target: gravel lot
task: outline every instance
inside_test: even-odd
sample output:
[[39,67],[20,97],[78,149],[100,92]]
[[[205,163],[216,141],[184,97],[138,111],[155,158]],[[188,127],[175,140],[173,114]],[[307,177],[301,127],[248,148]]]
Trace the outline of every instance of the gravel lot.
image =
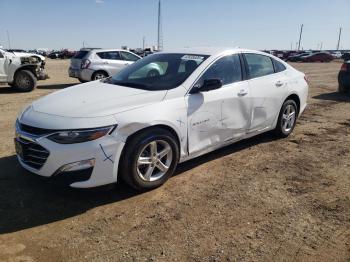
[[39,88],[30,93],[16,93],[6,86],[0,86],[0,261],[146,261],[150,260],[167,261],[350,261],[350,98],[337,94],[337,76],[341,63],[294,64],[297,68],[307,74],[311,83],[308,108],[298,122],[293,134],[288,139],[277,139],[270,134],[264,134],[211,153],[180,165],[175,176],[159,189],[140,194],[121,184],[96,190],[75,190],[58,186],[23,170],[16,161],[13,144],[14,124],[17,114],[25,105],[42,96],[78,82],[67,76],[68,60],[47,60],[47,70],[51,79],[39,82]]

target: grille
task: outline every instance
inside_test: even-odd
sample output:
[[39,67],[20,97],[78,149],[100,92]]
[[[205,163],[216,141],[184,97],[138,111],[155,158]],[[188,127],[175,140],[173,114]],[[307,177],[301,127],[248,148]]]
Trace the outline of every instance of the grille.
[[50,154],[48,150],[36,143],[22,138],[16,138],[15,141],[16,147],[16,151],[19,156],[24,163],[31,167],[36,169],[40,169],[45,163],[49,155]]

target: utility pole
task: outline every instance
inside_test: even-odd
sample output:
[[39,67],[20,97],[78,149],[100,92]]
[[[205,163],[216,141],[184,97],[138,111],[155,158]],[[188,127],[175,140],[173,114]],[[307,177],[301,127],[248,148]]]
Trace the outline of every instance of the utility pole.
[[7,34],[8,44],[9,49],[11,49],[11,46],[9,34],[8,30],[6,30]]
[[340,27],[339,31],[339,35],[338,39],[337,48],[336,50],[339,50],[340,40],[341,39],[342,27]]
[[321,42],[320,47],[320,52],[323,48],[323,42]]
[[163,49],[163,45],[162,30],[161,12],[161,0],[159,0],[158,7],[158,32],[157,47],[158,51],[161,51]]
[[143,36],[143,50],[145,50],[145,36]]
[[300,32],[298,44],[298,52],[300,50],[300,46],[302,35],[303,29],[303,25],[302,23],[300,30]]

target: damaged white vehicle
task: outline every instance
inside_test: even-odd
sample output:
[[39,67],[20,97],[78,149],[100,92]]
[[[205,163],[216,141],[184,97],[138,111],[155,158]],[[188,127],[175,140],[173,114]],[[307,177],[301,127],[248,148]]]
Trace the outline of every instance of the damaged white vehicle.
[[44,70],[45,64],[45,59],[43,56],[35,54],[12,52],[8,52],[4,50],[0,49],[0,83],[7,83],[19,91],[26,92],[33,90],[36,86],[37,80],[43,80],[48,77]]
[[[26,169],[36,174],[54,179],[66,178],[72,187],[84,188],[93,187],[116,182],[120,177],[133,187],[142,190],[158,187],[171,177],[178,163],[198,156],[243,139],[271,130],[279,136],[286,137],[293,131],[297,118],[305,110],[308,91],[308,86],[305,75],[276,57],[262,52],[239,49],[211,49],[185,49],[173,52],[161,52],[147,57],[138,61],[109,78],[75,86],[51,94],[36,101],[22,112],[17,118],[15,144],[19,162]],[[148,74],[143,72],[148,69],[153,71],[156,63],[159,69],[158,73]]]

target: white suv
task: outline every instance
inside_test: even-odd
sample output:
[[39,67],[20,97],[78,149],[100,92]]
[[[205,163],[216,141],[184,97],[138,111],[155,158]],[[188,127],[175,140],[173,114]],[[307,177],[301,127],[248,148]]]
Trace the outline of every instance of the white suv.
[[101,79],[115,74],[125,67],[142,58],[135,54],[125,50],[113,49],[105,49],[83,48],[72,58],[69,70],[69,76],[71,77],[78,78],[80,82],[86,82]]
[[48,77],[44,70],[45,64],[45,58],[40,55],[28,53],[10,52],[0,49],[0,83],[6,83],[15,88],[16,90],[24,92],[28,92],[32,90],[36,87],[37,80],[44,80]]

